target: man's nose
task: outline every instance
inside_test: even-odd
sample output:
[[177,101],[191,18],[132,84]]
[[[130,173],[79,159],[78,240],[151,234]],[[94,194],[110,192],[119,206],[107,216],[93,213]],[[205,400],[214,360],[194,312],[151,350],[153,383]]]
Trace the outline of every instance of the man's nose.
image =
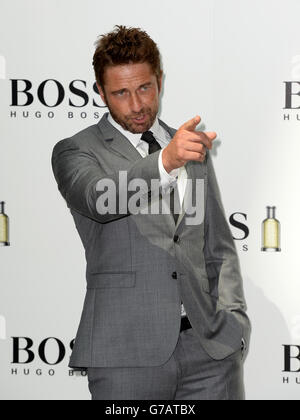
[[143,107],[143,105],[141,99],[138,94],[137,95],[136,93],[131,96],[131,102],[130,104],[132,112],[139,113]]

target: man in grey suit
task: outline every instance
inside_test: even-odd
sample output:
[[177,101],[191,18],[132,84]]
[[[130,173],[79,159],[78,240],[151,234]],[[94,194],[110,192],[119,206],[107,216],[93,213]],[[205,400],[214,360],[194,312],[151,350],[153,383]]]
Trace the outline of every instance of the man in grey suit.
[[216,133],[195,131],[201,117],[195,117],[176,130],[157,118],[163,76],[157,44],[141,29],[117,26],[115,30],[101,37],[97,42],[93,63],[99,93],[109,110],[98,123],[58,142],[53,149],[52,166],[59,190],[66,201],[85,249],[87,265],[86,271],[87,289],[82,315],[69,365],[75,368],[87,368],[90,391],[94,400],[116,399],[121,400],[167,400],[244,399],[243,364],[245,349],[249,345],[250,323],[247,315],[239,262],[235,246],[223,207],[210,152]]

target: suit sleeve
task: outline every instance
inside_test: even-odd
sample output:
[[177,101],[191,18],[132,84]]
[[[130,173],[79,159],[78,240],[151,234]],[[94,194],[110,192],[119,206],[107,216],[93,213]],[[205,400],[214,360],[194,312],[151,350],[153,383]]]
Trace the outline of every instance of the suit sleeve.
[[163,189],[164,190],[168,189],[170,186],[176,182],[179,174],[179,168],[173,169],[169,174],[164,167],[162,160],[162,154],[164,149],[163,148],[160,152],[158,161],[159,167],[161,185]]
[[209,280],[216,286],[219,298],[218,301],[218,309],[223,309],[229,311],[238,318],[243,328],[244,339],[248,342],[250,334],[250,322],[246,314],[247,308],[244,295],[242,279],[239,260],[234,242],[229,225],[226,218],[224,209],[222,204],[220,192],[210,153],[207,150],[207,196],[204,226],[205,230],[205,242],[204,251],[206,267]]
[[[129,215],[128,202],[131,196],[138,191],[127,191],[127,209],[119,214],[119,171],[106,173],[93,153],[82,149],[77,145],[73,139],[68,138],[58,142],[54,147],[51,160],[53,172],[59,189],[69,208],[73,209],[82,215],[90,218],[101,223],[109,222]],[[147,195],[151,189],[151,179],[159,179],[160,177],[158,166],[158,161],[159,151],[148,156],[133,163],[129,163],[127,170],[127,185],[121,185],[120,189],[124,192],[125,189],[130,181],[137,178],[142,179],[146,182],[147,188],[142,192],[143,196]],[[106,209],[99,209],[103,200],[97,200],[106,191],[97,191],[97,184],[102,180],[116,187],[116,212],[104,214]]]

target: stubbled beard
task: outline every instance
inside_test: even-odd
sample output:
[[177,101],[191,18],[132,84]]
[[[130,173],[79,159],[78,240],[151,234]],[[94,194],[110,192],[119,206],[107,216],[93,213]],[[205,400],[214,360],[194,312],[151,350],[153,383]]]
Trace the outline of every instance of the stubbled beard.
[[[126,116],[122,118],[117,114],[114,111],[110,106],[107,100],[106,98],[106,103],[113,119],[125,130],[130,132],[134,134],[139,134],[149,130],[152,126],[154,123],[158,113],[158,106],[157,109],[152,110],[151,108],[143,108],[141,112],[137,114],[128,116]],[[150,117],[149,121],[147,125],[140,128],[137,128],[136,124],[132,122],[132,118],[137,118],[143,115],[147,115]]]

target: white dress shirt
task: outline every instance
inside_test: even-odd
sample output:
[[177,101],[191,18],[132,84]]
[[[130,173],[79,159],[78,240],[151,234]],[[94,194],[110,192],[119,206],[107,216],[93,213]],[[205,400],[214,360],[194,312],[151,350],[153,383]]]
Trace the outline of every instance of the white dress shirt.
[[[156,118],[155,122],[149,130],[153,133],[153,135],[162,148],[159,155],[159,161],[158,159],[160,178],[160,183],[163,190],[166,191],[177,182],[180,204],[182,209],[183,200],[186,187],[187,174],[184,164],[182,167],[174,169],[169,173],[165,170],[162,161],[162,154],[163,150],[169,143],[171,139],[169,134],[159,123],[158,119]],[[130,132],[126,130],[115,121],[109,112],[108,121],[120,132],[125,136],[143,157],[146,157],[149,153],[149,144],[141,139],[142,133],[136,134]],[[181,316],[187,315],[186,314],[183,304],[181,304]]]

